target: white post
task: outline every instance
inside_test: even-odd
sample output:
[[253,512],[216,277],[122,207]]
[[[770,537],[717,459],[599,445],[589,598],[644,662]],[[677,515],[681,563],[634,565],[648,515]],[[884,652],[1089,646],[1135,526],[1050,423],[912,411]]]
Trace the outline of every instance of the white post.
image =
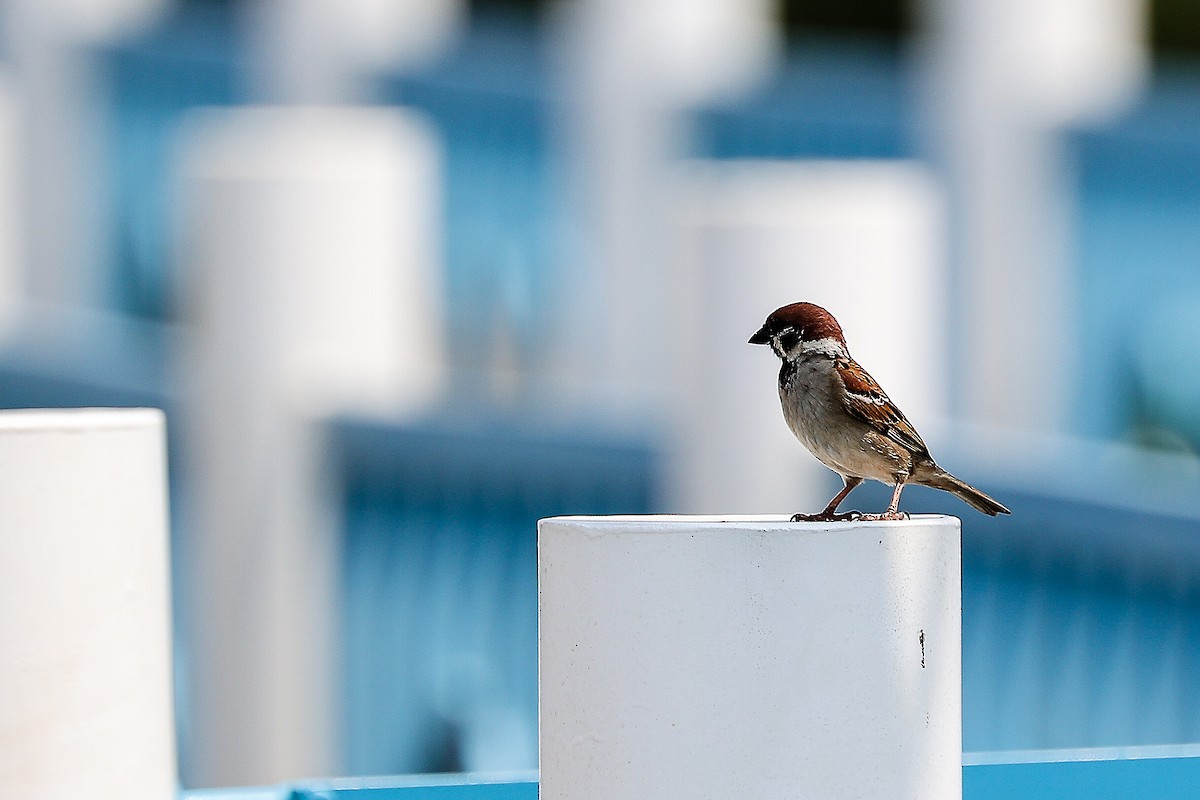
[[187,213],[185,258],[196,281],[187,301],[195,323],[187,357],[193,486],[194,621],[191,631],[196,647],[192,678],[194,773],[184,776],[193,785],[260,784],[338,771],[335,618],[339,550],[321,479],[320,422],[333,413],[403,414],[433,403],[441,387],[440,152],[435,136],[418,116],[388,109],[254,108],[205,113],[188,128],[182,169]]
[[29,281],[26,266],[26,255],[22,233],[23,213],[21,130],[22,123],[19,99],[11,69],[0,69],[0,342],[17,330]]
[[662,314],[673,290],[664,269],[669,211],[670,169],[686,152],[685,110],[699,103],[732,95],[750,86],[766,72],[781,47],[773,0],[583,0],[561,4],[557,20],[560,92],[566,112],[561,133],[581,239],[578,281],[564,301],[554,372],[586,405],[644,414],[662,402],[664,369],[672,356],[661,344],[671,321]]
[[177,791],[173,709],[164,418],[160,411],[147,409],[91,409],[85,410],[0,412],[0,650],[0,784],[6,797],[49,798],[87,797],[96,800],[170,800]]
[[252,92],[263,101],[283,103],[335,103],[367,101],[370,75],[389,69],[409,67],[436,54],[458,33],[466,18],[465,0],[253,0],[238,7],[246,22],[246,37],[255,53],[249,64]]
[[1,6],[4,42],[16,85],[20,130],[21,164],[23,171],[24,287],[32,299],[54,304],[99,305],[104,298],[101,254],[106,251],[103,189],[102,151],[106,119],[101,99],[104,95],[102,75],[89,48],[118,40],[149,25],[168,6],[167,0],[11,0]]
[[1078,351],[1072,243],[1073,188],[1063,129],[1102,118],[1121,110],[1137,93],[1149,70],[1141,0],[923,0],[927,111],[938,154],[949,180],[955,218],[956,276],[951,306],[955,321],[960,410],[975,422],[1001,427],[1056,431],[1069,426]]
[[959,800],[961,796],[961,620],[959,520],[926,515],[892,523],[794,524],[779,518],[665,517],[558,517],[539,522],[540,777],[543,800],[749,798],[760,800],[883,798],[890,800]]
[[[776,513],[820,510],[840,482],[806,452],[784,425],[776,388],[778,361],[768,349],[746,343],[774,308],[804,299],[827,307],[843,324],[852,354],[875,376],[920,430],[942,419],[946,408],[944,348],[944,210],[941,189],[926,167],[906,161],[820,162],[763,162],[688,163],[676,186],[679,251],[675,257],[670,331],[665,334],[674,367],[671,507],[691,513],[769,511]],[[903,324],[897,325],[896,309],[903,309]]]

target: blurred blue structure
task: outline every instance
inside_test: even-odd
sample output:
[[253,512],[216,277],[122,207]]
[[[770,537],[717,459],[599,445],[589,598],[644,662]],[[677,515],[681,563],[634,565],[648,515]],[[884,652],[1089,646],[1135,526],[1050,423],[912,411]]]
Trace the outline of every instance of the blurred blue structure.
[[228,8],[200,3],[181,3],[150,36],[113,48],[107,55],[113,110],[108,148],[111,170],[110,192],[116,218],[116,246],[109,281],[112,309],[151,319],[173,318],[178,277],[172,274],[172,240],[177,199],[170,172],[176,144],[174,135],[186,111],[197,107],[234,104],[246,100],[239,82],[234,23]]
[[1079,255],[1080,340],[1084,342],[1081,383],[1087,393],[1078,400],[1080,434],[1103,437],[1130,431],[1148,443],[1200,452],[1200,370],[1197,366],[1195,343],[1200,340],[1200,86],[1200,64],[1170,63],[1160,69],[1151,92],[1132,114],[1101,131],[1089,131],[1076,137],[1081,183]]
[[445,216],[446,304],[451,351],[458,366],[466,370],[486,368],[480,359],[492,355],[480,345],[491,340],[498,329],[508,332],[521,363],[534,363],[548,332],[542,328],[552,317],[547,312],[563,294],[572,258],[567,249],[564,191],[551,159],[554,119],[543,45],[526,26],[500,19],[474,28],[472,34],[446,59],[418,73],[386,80],[380,88],[381,99],[418,109],[428,115],[442,137],[446,151]]
[[537,519],[555,514],[645,512],[658,505],[659,468],[654,450],[646,444],[575,432],[553,434],[507,423],[457,425],[438,422],[400,427],[346,420],[332,426],[333,449],[345,494],[344,597],[344,649],[346,708],[345,763],[351,774],[535,768],[537,761]]
[[[639,512],[657,509],[655,444],[453,419],[401,426],[343,420],[331,425],[330,438],[344,494],[346,741],[348,767],[358,773],[458,769],[465,765],[528,766],[536,700],[534,520],[555,513]],[[1010,479],[987,486],[1013,507],[1014,517],[998,522],[969,517],[964,538],[964,745],[973,750],[1200,740],[1200,513],[1143,508],[1119,492],[1084,499]],[[1077,433],[1107,438],[1169,434],[1167,443],[1200,446],[1193,376],[1160,367],[1164,347],[1194,357],[1200,314],[1172,313],[1200,295],[1200,70],[1182,64],[1162,70],[1144,101],[1125,118],[1104,129],[1081,132],[1070,143],[1079,168],[1078,282],[1083,368]],[[173,132],[188,107],[241,102],[232,23],[218,7],[196,7],[176,14],[154,34],[109,53],[114,116],[110,152],[119,247],[111,265],[112,308],[150,320],[130,323],[101,314],[46,321],[0,351],[0,406],[175,405],[169,357],[173,311],[168,168]],[[480,340],[500,325],[512,331],[524,358],[536,353],[542,309],[554,301],[569,255],[558,181],[550,165],[550,126],[554,116],[540,47],[531,27],[483,22],[442,63],[380,85],[381,97],[425,110],[444,136],[447,148],[446,249],[449,334],[457,363],[470,370]],[[908,72],[894,48],[815,41],[803,43],[772,83],[734,107],[709,109],[695,118],[694,154],[714,158],[907,158],[921,155]],[[1164,780],[1166,786],[1200,785],[1196,757],[1173,760],[968,767],[967,798],[1011,797],[995,787],[1075,786],[1052,796],[1100,797],[1077,787]],[[905,505],[962,514],[962,507],[913,489]],[[382,789],[335,794],[373,800],[412,795]],[[478,788],[445,796],[499,800],[498,790]],[[1175,338],[1148,344],[1146,330]]]

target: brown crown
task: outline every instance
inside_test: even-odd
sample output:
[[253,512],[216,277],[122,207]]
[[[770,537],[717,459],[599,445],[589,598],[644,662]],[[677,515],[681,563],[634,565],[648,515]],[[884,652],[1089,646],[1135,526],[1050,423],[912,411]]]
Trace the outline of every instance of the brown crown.
[[769,331],[776,332],[790,327],[799,332],[803,341],[814,341],[831,337],[845,345],[843,332],[837,320],[825,309],[812,303],[798,302],[781,307],[770,314],[764,327]]

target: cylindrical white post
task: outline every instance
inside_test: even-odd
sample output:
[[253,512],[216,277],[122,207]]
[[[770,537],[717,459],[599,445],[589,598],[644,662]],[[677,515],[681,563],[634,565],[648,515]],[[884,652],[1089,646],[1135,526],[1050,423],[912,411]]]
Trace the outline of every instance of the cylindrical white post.
[[464,27],[467,3],[463,0],[339,0],[335,4],[324,0],[255,0],[236,7],[247,27],[244,36],[255,56],[247,60],[252,91],[262,100],[277,103],[331,103],[362,102],[368,97],[371,75],[384,70],[411,67],[439,53]]
[[957,368],[958,411],[977,422],[1000,427],[1054,431],[1071,429],[1078,355],[1077,293],[1072,250],[1075,191],[1063,129],[1104,119],[1122,111],[1147,81],[1150,66],[1143,0],[924,0],[917,4],[923,18],[927,130],[950,191],[955,272],[949,304],[955,336],[950,340]]
[[[806,162],[694,162],[679,172],[677,187],[677,247],[669,330],[665,335],[672,356],[673,412],[671,507],[691,513],[792,512],[823,508],[839,483],[834,475],[809,455],[788,432],[781,413],[776,387],[778,361],[768,348],[748,346],[747,340],[774,308],[796,301],[811,301],[826,307],[843,324],[852,353],[883,385],[922,431],[945,414],[943,343],[945,339],[942,243],[945,238],[942,195],[928,168],[906,161]],[[890,308],[905,308],[905,336],[895,335]]]
[[5,51],[14,79],[18,109],[15,137],[19,150],[22,287],[30,298],[52,304],[103,305],[104,294],[102,255],[114,247],[104,238],[112,223],[104,218],[104,171],[107,87],[94,54],[95,46],[113,43],[148,26],[169,3],[162,0],[13,0],[0,4],[0,23]]
[[262,784],[337,772],[336,606],[339,550],[333,509],[322,474],[319,421],[339,413],[402,416],[435,403],[443,384],[439,236],[440,147],[435,133],[420,115],[384,108],[260,107],[199,113],[184,137],[180,181],[187,194],[184,257],[197,278],[185,303],[195,323],[185,353],[193,496],[191,640],[197,653],[189,677],[192,723],[186,784],[203,786]]
[[20,140],[23,121],[15,81],[10,68],[0,69],[0,340],[4,340],[18,330],[29,283],[25,259],[26,253],[21,229],[23,208],[22,173],[24,169]]
[[91,409],[87,410],[0,412],[0,784],[6,797],[51,798],[86,797],[98,800],[169,800],[177,789],[171,677],[164,419],[161,411],[146,409]]
[[960,533],[957,518],[930,515],[889,523],[789,523],[780,517],[563,517],[539,523],[540,773],[543,800],[673,798],[856,798],[946,800],[961,798]]
[[[563,154],[578,205],[573,209],[586,247],[582,247],[578,283],[563,301],[570,310],[558,316],[565,324],[556,342],[555,372],[587,397],[602,396],[605,408],[641,414],[661,403],[661,377],[673,354],[663,344],[672,320],[663,311],[676,289],[664,272],[670,168],[686,152],[686,110],[702,103],[726,98],[750,87],[765,74],[780,49],[781,40],[770,0],[583,0],[559,5],[555,28],[564,126],[561,130]],[[576,324],[581,317],[593,320],[586,327]],[[592,313],[597,304],[604,308],[604,314]]]

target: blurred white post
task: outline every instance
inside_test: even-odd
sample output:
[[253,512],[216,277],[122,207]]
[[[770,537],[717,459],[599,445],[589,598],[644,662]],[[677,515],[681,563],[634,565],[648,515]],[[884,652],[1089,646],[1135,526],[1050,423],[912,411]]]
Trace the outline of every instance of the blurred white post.
[[796,524],[765,517],[565,517],[539,522],[540,797],[544,800],[692,800],[696,798],[961,800],[961,613],[959,520],[949,516],[923,516],[899,523]]
[[23,234],[23,162],[21,148],[21,109],[11,68],[0,69],[0,341],[15,330],[26,294],[29,280]]
[[162,412],[149,409],[0,411],[0,660],[0,782],[4,796],[15,798],[90,798],[96,800],[171,800],[177,792],[171,651],[165,428]]
[[101,192],[101,166],[105,112],[99,74],[88,49],[120,39],[150,24],[167,5],[167,0],[11,0],[4,4],[3,29],[19,97],[24,193],[24,239],[25,287],[32,299],[50,303],[99,305],[106,289],[101,271],[107,247],[102,210],[106,207]]
[[557,372],[575,394],[599,399],[596,405],[643,413],[663,399],[663,373],[670,357],[660,343],[671,322],[662,312],[671,288],[665,270],[670,168],[685,152],[686,128],[682,114],[694,105],[735,93],[753,84],[771,65],[780,45],[773,0],[582,0],[560,6],[557,22],[562,80],[557,88],[565,105],[564,154],[573,171],[573,198],[582,240],[574,251],[584,255],[574,297],[564,301]]
[[956,271],[959,276],[954,286],[959,411],[979,423],[1060,431],[1066,425],[1075,390],[1077,342],[1075,282],[1071,250],[1074,187],[1064,151],[1063,129],[1114,113],[1133,97],[1148,71],[1142,0],[924,0],[928,110],[937,141],[937,152],[949,175],[955,212]]
[[320,473],[320,422],[336,412],[399,414],[433,404],[442,384],[440,261],[440,150],[434,134],[419,116],[386,109],[255,108],[201,113],[185,133],[182,172],[187,215],[184,259],[195,282],[188,304],[194,314],[195,338],[188,354],[191,470],[197,489],[192,517],[195,576],[190,605],[195,653],[193,683],[195,774],[184,776],[193,785],[255,784],[337,772],[334,614],[338,581],[337,543]]
[[335,103],[370,101],[366,82],[371,75],[387,69],[399,69],[417,64],[440,51],[462,27],[466,12],[465,0],[252,0],[241,7],[254,57],[250,65],[254,96],[268,102],[295,103]]
[[843,324],[851,351],[920,429],[942,419],[946,408],[944,278],[945,214],[941,189],[928,170],[914,162],[812,162],[698,162],[687,164],[677,184],[679,249],[674,260],[672,331],[667,333],[673,367],[672,507],[691,512],[818,511],[841,483],[796,441],[784,423],[776,388],[779,362],[769,349],[746,343],[774,308],[803,299],[826,307]]

